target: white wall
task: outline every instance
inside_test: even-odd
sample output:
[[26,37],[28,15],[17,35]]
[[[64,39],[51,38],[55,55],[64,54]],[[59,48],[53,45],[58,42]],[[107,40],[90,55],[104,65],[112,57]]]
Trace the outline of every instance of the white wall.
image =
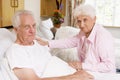
[[120,39],[120,28],[116,27],[106,27],[106,29],[112,33],[113,37],[118,38]]
[[40,0],[24,0],[24,8],[25,10],[29,10],[33,12],[38,22],[40,18]]

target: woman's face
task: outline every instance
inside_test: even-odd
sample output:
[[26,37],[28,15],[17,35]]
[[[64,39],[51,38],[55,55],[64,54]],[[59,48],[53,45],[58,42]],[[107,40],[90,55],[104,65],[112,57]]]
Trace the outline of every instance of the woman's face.
[[80,29],[87,35],[89,35],[91,31],[94,26],[96,19],[96,17],[92,18],[89,16],[83,15],[79,15],[81,16],[77,17],[77,24]]

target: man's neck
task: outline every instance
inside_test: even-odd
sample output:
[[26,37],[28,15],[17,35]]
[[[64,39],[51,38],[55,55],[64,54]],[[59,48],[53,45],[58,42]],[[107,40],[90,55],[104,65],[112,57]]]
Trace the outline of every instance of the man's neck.
[[26,41],[17,40],[14,42],[20,45],[29,46],[34,44],[34,41],[30,42]]

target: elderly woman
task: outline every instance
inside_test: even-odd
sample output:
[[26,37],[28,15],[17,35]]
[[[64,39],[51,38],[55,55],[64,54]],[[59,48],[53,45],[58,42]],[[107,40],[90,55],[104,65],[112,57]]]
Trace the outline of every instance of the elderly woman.
[[40,39],[39,38],[39,43],[44,45],[48,44],[50,48],[68,48],[77,47],[79,59],[79,61],[70,62],[69,64],[77,70],[82,69],[90,71],[100,72],[105,73],[114,73],[115,71],[114,51],[113,44],[113,39],[111,35],[102,25],[96,24],[96,17],[95,10],[92,6],[88,5],[81,5],[77,7],[76,8],[74,11],[74,18],[76,19],[76,23],[79,28],[81,31],[77,35],[73,37],[60,40],[54,40],[47,42],[48,41],[43,41]]

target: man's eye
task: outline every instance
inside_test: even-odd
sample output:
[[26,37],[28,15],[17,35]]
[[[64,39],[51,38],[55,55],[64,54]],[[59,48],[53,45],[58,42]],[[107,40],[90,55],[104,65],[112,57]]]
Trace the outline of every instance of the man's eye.
[[36,24],[34,24],[33,27],[34,29],[36,26]]
[[25,29],[29,29],[29,26],[25,26]]
[[84,22],[88,20],[86,19],[84,19]]

